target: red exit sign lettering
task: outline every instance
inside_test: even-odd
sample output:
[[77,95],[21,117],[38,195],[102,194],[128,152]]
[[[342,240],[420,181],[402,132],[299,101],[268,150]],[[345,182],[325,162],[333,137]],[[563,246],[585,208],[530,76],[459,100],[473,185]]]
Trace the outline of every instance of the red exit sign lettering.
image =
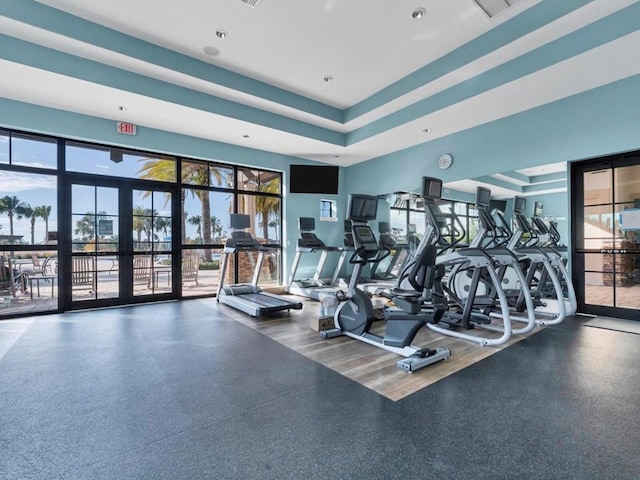
[[122,134],[132,135],[136,135],[136,125],[130,123],[124,122],[117,122],[117,131]]

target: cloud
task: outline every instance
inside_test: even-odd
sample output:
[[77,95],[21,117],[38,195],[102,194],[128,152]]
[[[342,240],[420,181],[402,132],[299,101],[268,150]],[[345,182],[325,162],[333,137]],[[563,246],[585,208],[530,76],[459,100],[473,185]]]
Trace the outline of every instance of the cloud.
[[9,172],[3,172],[2,193],[7,194],[16,193],[26,191],[39,190],[43,189],[50,190],[57,188],[56,176],[40,175],[7,171]]

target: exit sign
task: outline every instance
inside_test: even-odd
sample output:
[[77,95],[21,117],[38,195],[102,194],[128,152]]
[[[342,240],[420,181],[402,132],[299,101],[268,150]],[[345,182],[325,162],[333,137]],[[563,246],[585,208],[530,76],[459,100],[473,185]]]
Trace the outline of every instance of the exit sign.
[[132,124],[133,123],[121,122],[117,122],[117,132],[123,134],[132,135],[136,135],[136,125]]

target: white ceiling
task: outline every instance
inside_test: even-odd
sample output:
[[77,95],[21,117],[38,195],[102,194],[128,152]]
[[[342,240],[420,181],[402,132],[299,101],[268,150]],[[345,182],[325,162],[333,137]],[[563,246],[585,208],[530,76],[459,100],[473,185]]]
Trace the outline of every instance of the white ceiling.
[[[492,20],[471,0],[419,1],[415,4],[382,0],[312,0],[262,0],[255,9],[238,0],[186,0],[174,1],[142,0],[111,0],[107,2],[68,0],[38,0],[42,3],[175,51],[194,57],[339,108],[347,108],[471,40],[540,0],[522,0]],[[410,14],[420,3],[427,9],[427,15],[417,21]],[[205,54],[203,49],[208,46],[216,48],[220,53],[213,58]],[[215,35],[220,28],[228,33],[227,39],[220,39]],[[323,81],[326,74],[335,78],[330,84]]]
[[[122,36],[110,46],[40,22],[0,13],[0,33],[114,68],[113,72],[132,72],[195,92],[278,115],[289,120],[343,134],[387,120],[391,115],[557,40],[639,1],[635,0],[595,0],[486,53],[473,57],[474,45],[486,33],[537,6],[542,0],[523,0],[491,19],[471,0],[421,0],[411,3],[383,0],[262,0],[255,9],[238,0],[135,0],[86,1],[76,0],[37,0],[42,4],[242,75],[253,80],[254,89],[223,83],[213,74],[206,78],[196,75],[191,67],[174,68],[159,60],[162,55],[148,46],[145,56],[136,55],[121,47],[129,41]],[[0,96],[16,100],[207,139],[346,166],[394,152],[508,116],[639,73],[638,54],[640,33],[634,32],[479,93],[390,126],[345,145],[279,127],[207,108],[82,78],[76,75],[0,57]],[[279,100],[279,94],[261,95],[269,85],[344,110],[377,95],[382,100],[343,122]],[[461,46],[469,51],[469,60],[412,87],[394,91],[394,82],[405,82],[412,73],[435,65]],[[411,17],[412,11],[422,5],[427,15],[417,20]],[[214,57],[204,54],[205,47],[213,47],[220,53]],[[217,28],[229,33],[226,39],[216,37]],[[322,80],[327,75],[334,77],[332,83]]]

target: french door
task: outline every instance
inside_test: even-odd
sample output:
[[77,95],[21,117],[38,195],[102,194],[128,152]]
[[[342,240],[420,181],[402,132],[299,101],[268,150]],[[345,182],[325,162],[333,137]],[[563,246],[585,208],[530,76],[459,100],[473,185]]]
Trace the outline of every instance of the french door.
[[579,312],[640,320],[640,153],[628,154],[572,165],[573,272],[574,284],[576,288]]
[[69,196],[65,201],[70,242],[63,246],[63,297],[64,309],[79,309],[130,304],[154,300],[178,298],[180,282],[173,281],[180,276],[179,246],[171,233],[180,226],[174,221],[176,204],[176,192],[171,188],[163,188],[137,181],[101,179],[77,179],[70,182],[64,190]]

